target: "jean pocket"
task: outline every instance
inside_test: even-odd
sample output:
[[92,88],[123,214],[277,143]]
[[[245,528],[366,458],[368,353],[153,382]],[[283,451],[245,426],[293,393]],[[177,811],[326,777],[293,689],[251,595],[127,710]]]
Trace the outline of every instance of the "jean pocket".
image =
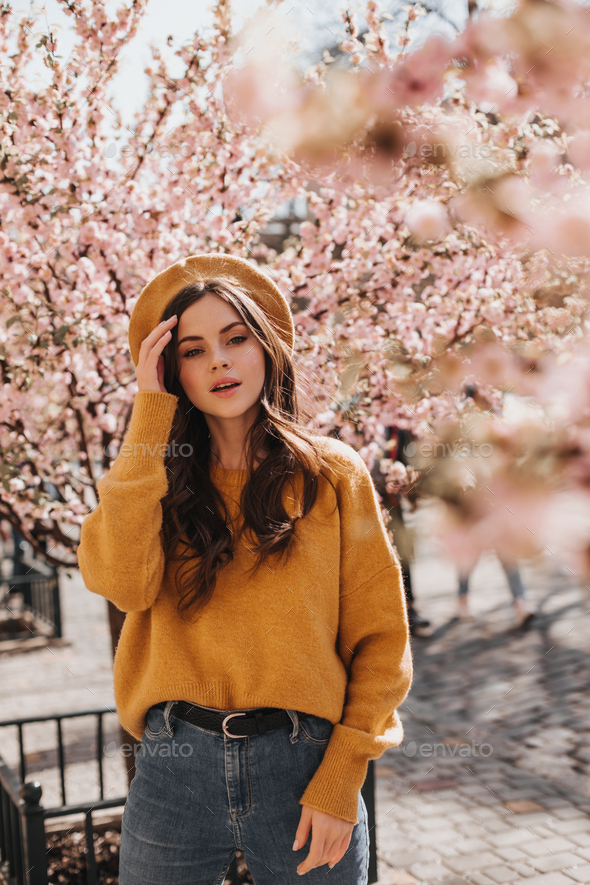
[[151,706],[147,712],[146,717],[146,726],[144,732],[144,736],[153,739],[158,739],[166,733],[166,726],[163,709],[157,706]]
[[333,724],[327,719],[313,715],[309,715],[299,723],[299,730],[303,739],[315,746],[326,746],[330,739],[333,729]]

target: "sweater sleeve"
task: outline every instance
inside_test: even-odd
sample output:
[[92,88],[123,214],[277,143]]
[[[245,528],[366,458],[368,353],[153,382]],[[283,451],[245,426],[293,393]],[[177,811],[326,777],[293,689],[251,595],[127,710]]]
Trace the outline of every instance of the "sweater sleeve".
[[86,518],[82,524],[77,554],[79,567],[87,589],[111,600],[118,609],[125,612],[149,609],[156,599],[165,568],[165,560],[160,537],[162,522],[161,500],[167,492],[168,482],[164,461],[167,443],[178,401],[174,394],[152,391],[139,391],[136,395],[129,425],[119,452],[110,469],[97,483],[99,504]]
[[386,749],[399,745],[403,738],[403,728],[396,710],[408,694],[412,678],[412,665],[407,614],[401,569],[397,555],[389,542],[371,476],[361,456],[348,446],[350,461],[346,477],[337,487],[341,530],[339,627],[336,647],[348,673],[348,684],[341,722],[335,724],[321,763],[299,802],[354,823],[358,822],[358,794],[365,781],[369,760],[379,758]]

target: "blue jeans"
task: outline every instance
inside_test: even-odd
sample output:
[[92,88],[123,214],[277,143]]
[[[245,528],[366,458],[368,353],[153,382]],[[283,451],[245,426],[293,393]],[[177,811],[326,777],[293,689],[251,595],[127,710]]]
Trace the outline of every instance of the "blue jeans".
[[135,760],[136,770],[124,810],[121,835],[119,885],[222,885],[237,848],[244,851],[245,859],[256,885],[291,885],[303,881],[313,885],[328,883],[335,885],[368,885],[369,843],[366,806],[359,791],[358,822],[354,827],[347,853],[330,871],[327,862],[299,877],[297,868],[309,854],[313,832],[312,827],[305,846],[297,851],[291,850],[303,808],[298,802],[322,760],[333,726],[327,719],[312,716],[300,721],[296,711],[287,711],[292,723],[260,735],[233,738],[189,723],[174,714],[171,701],[152,705],[147,714],[147,725]]

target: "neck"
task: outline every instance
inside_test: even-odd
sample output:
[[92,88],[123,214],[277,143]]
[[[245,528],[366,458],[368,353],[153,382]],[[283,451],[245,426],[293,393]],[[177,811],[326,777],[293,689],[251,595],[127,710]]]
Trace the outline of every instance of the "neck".
[[[239,457],[223,456],[219,457],[212,450],[210,462],[213,466],[218,466],[227,470],[246,470],[247,466],[243,452]],[[254,470],[268,454],[268,450],[263,448],[258,453],[254,461]]]

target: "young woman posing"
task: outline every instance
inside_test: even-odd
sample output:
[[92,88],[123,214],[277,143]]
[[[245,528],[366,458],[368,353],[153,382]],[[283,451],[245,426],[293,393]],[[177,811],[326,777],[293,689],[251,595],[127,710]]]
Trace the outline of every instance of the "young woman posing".
[[[291,885],[306,873],[310,883],[323,883],[328,864],[334,885],[366,885],[368,878],[368,834],[366,809],[360,792],[369,762],[403,739],[397,708],[409,691],[412,669],[403,586],[397,555],[389,543],[370,475],[360,456],[343,441],[312,435],[299,418],[293,350],[294,328],[288,304],[272,279],[245,260],[216,253],[185,258],[161,273],[143,289],[131,316],[128,339],[139,385],[127,431],[117,458],[98,484],[99,504],[83,523],[77,557],[87,589],[106,597],[127,614],[114,662],[114,694],[121,723],[141,744],[123,817],[119,885],[221,885],[237,848],[242,849],[256,885]],[[225,381],[235,385],[217,393],[214,387]]]

